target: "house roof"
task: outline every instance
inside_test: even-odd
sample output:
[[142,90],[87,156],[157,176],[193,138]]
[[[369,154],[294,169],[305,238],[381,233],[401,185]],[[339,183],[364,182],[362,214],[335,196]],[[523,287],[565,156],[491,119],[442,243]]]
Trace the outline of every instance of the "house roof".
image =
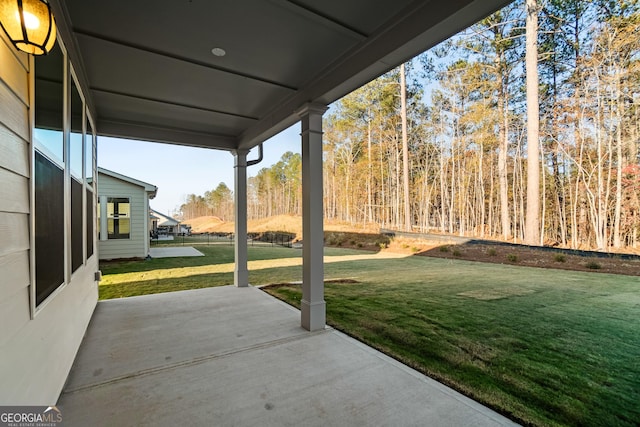
[[149,209],[153,215],[159,219],[157,226],[175,226],[180,224],[180,221],[177,220],[167,215],[165,215],[153,209]]
[[157,187],[153,185],[119,173],[100,167],[98,167],[98,173],[106,175],[129,183],[143,188],[149,195],[150,200],[156,197],[157,191]]
[[[58,26],[82,87],[87,88],[86,101],[94,117],[97,134],[228,150],[251,148],[300,120],[296,112],[309,103],[327,105],[507,4],[511,0],[322,0],[157,0],[150,2],[123,0],[50,0]],[[216,48],[226,50],[226,56],[216,56],[211,51]]]

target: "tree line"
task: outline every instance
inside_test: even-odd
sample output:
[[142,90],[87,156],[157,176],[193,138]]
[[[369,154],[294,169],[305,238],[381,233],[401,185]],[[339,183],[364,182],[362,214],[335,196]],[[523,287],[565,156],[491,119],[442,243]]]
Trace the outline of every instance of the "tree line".
[[[299,153],[285,152],[277,163],[269,167],[260,169],[256,176],[249,177],[247,183],[247,189],[248,218],[253,219],[286,214],[302,215],[301,182],[301,157]],[[216,216],[225,221],[234,221],[234,197],[233,193],[226,184],[222,182],[215,189],[205,192],[203,196],[192,194],[187,195],[184,203],[179,207],[183,221],[202,216]]]
[[[428,231],[582,248],[638,247],[640,223],[640,13],[638,0],[518,0],[447,41],[373,81],[336,102],[324,117],[324,211],[325,218],[392,228]],[[249,218],[282,214],[301,214],[301,155],[287,152],[277,164],[263,169],[248,181]],[[225,185],[224,201],[204,195],[204,207],[231,219],[232,194]],[[184,210],[195,209],[198,196],[182,206]]]
[[[531,223],[537,228],[533,242],[602,249],[638,245],[640,172],[638,149],[640,142],[640,15],[637,1],[605,1],[551,0],[539,3],[531,0],[515,2],[439,46],[409,62],[405,71],[396,69],[340,100],[325,120],[325,215],[329,218],[395,227],[526,241],[527,207],[534,206]],[[535,56],[527,58],[527,17],[539,25],[534,26]],[[527,103],[530,79],[529,70],[535,70],[533,86],[537,100]],[[404,154],[402,114],[406,114],[408,157]],[[407,72],[406,107],[402,107],[403,72]],[[527,67],[527,59],[535,64]]]

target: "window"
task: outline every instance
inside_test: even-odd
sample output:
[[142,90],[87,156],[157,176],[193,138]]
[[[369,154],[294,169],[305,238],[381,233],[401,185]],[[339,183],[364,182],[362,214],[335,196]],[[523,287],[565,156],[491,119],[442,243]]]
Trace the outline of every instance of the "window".
[[[33,233],[31,305],[33,317],[55,294],[57,290],[72,280],[72,273],[80,269],[93,254],[95,245],[95,194],[93,182],[95,163],[95,139],[92,128],[90,137],[86,135],[90,118],[85,106],[80,88],[76,82],[62,43],[58,41],[48,55],[34,57],[34,111],[32,191]],[[128,219],[126,224],[118,224],[116,231],[128,233]],[[128,208],[123,205],[118,211],[124,213]]]
[[35,307],[39,305],[65,282],[65,168],[63,131],[64,127],[64,63],[66,58],[58,42],[48,55],[35,57],[35,119],[34,142],[35,151],[33,175],[34,189],[34,221]]
[[72,176],[82,180],[83,168],[83,145],[84,141],[83,134],[83,118],[84,104],[79,92],[75,79],[71,76],[71,130],[70,137],[69,160],[69,166]]
[[110,198],[107,199],[107,227],[108,239],[129,239],[130,235],[130,202],[128,198]]
[[64,65],[66,58],[58,42],[49,54],[35,57],[35,124],[34,137],[38,151],[45,154],[48,159],[60,165],[64,165],[64,141],[63,137],[64,121],[63,107],[64,103]]
[[35,177],[35,234],[36,286],[35,293],[37,306],[43,301],[64,282],[64,171],[40,153],[36,152],[34,173]]
[[74,272],[84,264],[84,216],[83,197],[84,193],[83,182],[83,142],[84,138],[83,121],[84,104],[81,97],[74,78],[71,76],[71,129],[70,138],[69,159],[67,163],[71,173],[71,196],[70,205],[71,215],[71,252],[72,272]]

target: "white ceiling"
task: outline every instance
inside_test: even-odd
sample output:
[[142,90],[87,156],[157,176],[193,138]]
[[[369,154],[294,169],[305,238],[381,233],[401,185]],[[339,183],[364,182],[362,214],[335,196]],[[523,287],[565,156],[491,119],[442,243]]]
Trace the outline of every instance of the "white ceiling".
[[[381,0],[50,0],[60,29],[84,86],[89,88],[88,103],[97,118],[98,134],[221,149],[251,148],[297,121],[296,110],[310,102],[328,104],[507,4],[509,0],[460,0],[438,1]],[[218,46],[227,52],[223,57],[214,56],[210,51]]]

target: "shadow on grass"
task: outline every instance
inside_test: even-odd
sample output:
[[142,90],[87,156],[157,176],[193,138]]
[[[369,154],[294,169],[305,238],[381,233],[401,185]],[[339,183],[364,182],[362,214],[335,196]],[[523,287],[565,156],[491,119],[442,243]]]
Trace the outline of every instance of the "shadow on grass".
[[[232,247],[228,246],[213,245],[211,246],[197,246],[196,248],[206,256],[192,257],[156,258],[144,260],[130,260],[100,261],[100,268],[104,275],[112,274],[129,273],[189,267],[196,267],[217,264],[234,263],[234,252]],[[301,256],[299,251],[279,246],[267,247],[249,247],[248,249],[249,261],[260,260],[279,259],[284,257]]]
[[176,278],[163,278],[148,280],[141,280],[119,283],[103,285],[99,285],[99,299],[103,300],[170,292],[221,286],[232,285],[234,280],[233,273],[213,273],[215,274],[194,275]]
[[[155,258],[144,260],[126,260],[100,261],[100,268],[104,275],[137,272],[144,272],[156,270],[189,267],[196,267],[215,264],[234,263],[233,245],[218,242],[209,244],[200,241],[201,244],[195,244],[201,237],[192,237],[186,236],[184,245],[179,241],[163,242],[156,247],[186,246],[190,243],[206,256],[202,257]],[[325,243],[330,247],[364,250],[378,252],[390,243],[390,237],[380,234],[326,231],[325,236]],[[272,245],[256,246],[249,244],[248,249],[249,260],[264,260],[303,255],[299,249],[292,249],[278,243],[275,240],[286,241],[294,235],[289,233],[275,231],[260,233],[256,238],[264,239],[259,241],[265,243],[271,243],[270,239],[274,240]],[[283,251],[294,251],[289,254],[284,254]]]
[[[165,277],[146,280],[135,280],[112,283],[104,283],[99,286],[99,296],[101,300],[162,293],[221,286],[234,285],[234,272],[222,272],[217,273],[195,274],[178,277]],[[302,280],[302,268],[298,265],[293,266],[268,268],[249,272],[249,283],[253,285],[261,285],[271,283],[275,274],[281,281],[294,282]]]

